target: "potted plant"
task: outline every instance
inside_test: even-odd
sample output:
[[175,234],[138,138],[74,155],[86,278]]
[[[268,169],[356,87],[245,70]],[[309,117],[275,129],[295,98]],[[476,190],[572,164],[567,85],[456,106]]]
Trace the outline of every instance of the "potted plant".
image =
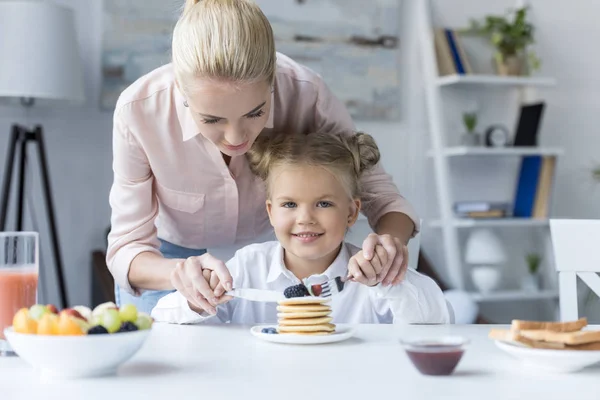
[[463,123],[465,127],[466,131],[461,137],[461,141],[462,145],[469,146],[479,146],[481,143],[481,139],[480,134],[475,131],[475,129],[478,120],[476,112],[465,112],[462,116]]
[[540,280],[539,269],[542,259],[540,255],[536,253],[528,253],[525,258],[528,268],[528,272],[525,277],[522,283],[522,289],[530,291],[536,291],[540,289]]
[[534,28],[532,24],[526,21],[527,13],[527,7],[522,7],[517,9],[505,16],[487,15],[482,23],[475,20],[471,20],[471,27],[469,31],[487,36],[496,50],[494,57],[497,70],[499,75],[524,75],[539,69],[540,61],[536,54],[531,51],[526,55],[527,46],[534,43]]

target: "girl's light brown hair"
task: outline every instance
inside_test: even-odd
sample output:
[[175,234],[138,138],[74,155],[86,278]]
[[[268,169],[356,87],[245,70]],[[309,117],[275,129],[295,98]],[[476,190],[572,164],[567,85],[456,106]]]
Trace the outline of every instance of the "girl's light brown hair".
[[306,165],[323,167],[327,169],[340,179],[351,198],[360,198],[361,194],[360,179],[363,173],[378,163],[380,158],[380,153],[373,137],[360,131],[351,135],[345,134],[322,133],[302,134],[281,134],[273,136],[260,135],[246,155],[252,172],[266,182],[269,193],[269,174],[276,166],[287,165]]
[[270,23],[259,7],[252,0],[186,0],[182,14],[174,28],[172,44],[172,60],[176,79],[184,93],[190,94],[194,89],[195,78],[210,79],[232,83],[253,83],[263,80],[271,84],[274,80],[276,64],[276,56],[273,32]]

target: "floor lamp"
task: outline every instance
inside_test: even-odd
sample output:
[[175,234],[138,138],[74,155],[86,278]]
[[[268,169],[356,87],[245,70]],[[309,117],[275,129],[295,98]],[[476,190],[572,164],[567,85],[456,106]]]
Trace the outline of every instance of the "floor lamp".
[[[20,99],[22,106],[31,107],[37,100],[54,101],[80,102],[84,100],[82,67],[78,49],[73,11],[48,1],[10,1],[0,1],[0,97]],[[62,260],[57,229],[42,125],[37,125],[32,129],[15,123],[11,131],[5,164],[4,178],[0,201],[0,230],[5,230],[12,183],[15,166],[17,170],[17,188],[16,231],[22,230],[25,201],[24,194],[29,144],[33,144],[37,149],[41,171],[42,191],[48,217],[51,243],[55,264],[55,272],[58,285],[61,308],[68,307],[68,301]]]

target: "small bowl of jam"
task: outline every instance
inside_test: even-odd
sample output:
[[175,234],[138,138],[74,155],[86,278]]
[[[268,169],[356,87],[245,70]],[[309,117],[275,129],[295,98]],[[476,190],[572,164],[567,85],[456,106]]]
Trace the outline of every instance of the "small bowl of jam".
[[443,337],[428,339],[413,339],[401,340],[401,343],[413,365],[424,375],[444,376],[452,374],[462,357],[470,340],[463,337],[453,336],[445,336]]

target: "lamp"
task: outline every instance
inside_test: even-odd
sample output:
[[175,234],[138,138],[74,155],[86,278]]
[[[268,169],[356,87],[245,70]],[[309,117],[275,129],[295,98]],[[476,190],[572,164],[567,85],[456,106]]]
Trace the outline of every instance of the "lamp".
[[[77,45],[73,11],[50,2],[30,1],[2,1],[0,7],[0,97],[19,98],[24,106],[31,107],[37,99],[52,100],[62,100],[79,102],[84,100],[82,67]],[[16,231],[22,230],[23,222],[24,193],[28,144],[33,143],[37,147],[41,170],[41,177],[54,255],[61,307],[67,307],[67,299],[62,260],[58,238],[42,127],[38,124],[32,129],[15,124],[12,128],[7,154],[0,207],[0,229],[5,230],[8,205],[14,164],[18,163],[18,174]]]
[[477,265],[471,270],[471,274],[474,285],[478,288],[480,292],[488,292],[497,288],[500,280],[500,273],[496,266],[505,262],[507,258],[503,245],[497,236],[490,229],[477,229],[472,231],[467,240],[465,255],[465,261],[469,264]]

